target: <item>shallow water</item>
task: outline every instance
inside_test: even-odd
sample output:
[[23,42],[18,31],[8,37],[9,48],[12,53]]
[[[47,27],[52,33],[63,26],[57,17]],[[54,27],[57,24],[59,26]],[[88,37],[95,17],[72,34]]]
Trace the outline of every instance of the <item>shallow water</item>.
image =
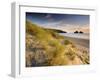
[[89,33],[82,33],[84,34],[78,33],[60,33],[60,35],[68,37],[78,38],[83,39],[89,39]]

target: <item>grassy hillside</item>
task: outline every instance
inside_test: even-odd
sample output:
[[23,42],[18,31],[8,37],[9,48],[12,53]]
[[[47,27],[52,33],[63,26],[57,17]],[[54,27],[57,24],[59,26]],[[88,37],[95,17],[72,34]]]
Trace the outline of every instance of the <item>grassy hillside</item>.
[[85,56],[83,56],[78,54],[78,50],[73,43],[67,40],[62,36],[61,36],[55,31],[51,29],[45,29],[39,26],[28,21],[26,21],[26,65],[27,67],[38,66],[53,66],[62,65],[77,64],[88,64],[89,59],[86,55],[87,53],[85,50],[84,53]]

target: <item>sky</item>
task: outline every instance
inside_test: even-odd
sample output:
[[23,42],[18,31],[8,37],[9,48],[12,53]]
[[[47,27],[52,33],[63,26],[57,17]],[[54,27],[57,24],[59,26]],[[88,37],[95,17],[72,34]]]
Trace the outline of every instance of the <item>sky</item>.
[[43,27],[48,28],[61,29],[62,30],[71,33],[69,32],[73,32],[77,30],[78,31],[83,31],[85,33],[89,33],[89,15],[82,15],[76,14],[78,15],[74,14],[57,14],[53,13],[55,14],[51,13],[36,13],[26,12],[26,20],[28,20],[34,23]]

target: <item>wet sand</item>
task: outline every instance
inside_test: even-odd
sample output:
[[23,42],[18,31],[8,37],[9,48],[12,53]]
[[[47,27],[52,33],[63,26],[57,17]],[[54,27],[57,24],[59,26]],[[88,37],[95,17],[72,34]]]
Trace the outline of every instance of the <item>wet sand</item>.
[[89,49],[89,40],[87,39],[83,39],[70,37],[67,37],[65,38],[78,46],[84,47],[88,49]]

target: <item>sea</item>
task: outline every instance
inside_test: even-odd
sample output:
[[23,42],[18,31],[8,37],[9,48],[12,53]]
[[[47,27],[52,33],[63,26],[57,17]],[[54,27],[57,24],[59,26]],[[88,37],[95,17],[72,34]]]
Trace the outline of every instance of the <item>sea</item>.
[[89,40],[89,33],[60,33],[60,35],[67,37],[79,38],[80,39],[85,39]]

